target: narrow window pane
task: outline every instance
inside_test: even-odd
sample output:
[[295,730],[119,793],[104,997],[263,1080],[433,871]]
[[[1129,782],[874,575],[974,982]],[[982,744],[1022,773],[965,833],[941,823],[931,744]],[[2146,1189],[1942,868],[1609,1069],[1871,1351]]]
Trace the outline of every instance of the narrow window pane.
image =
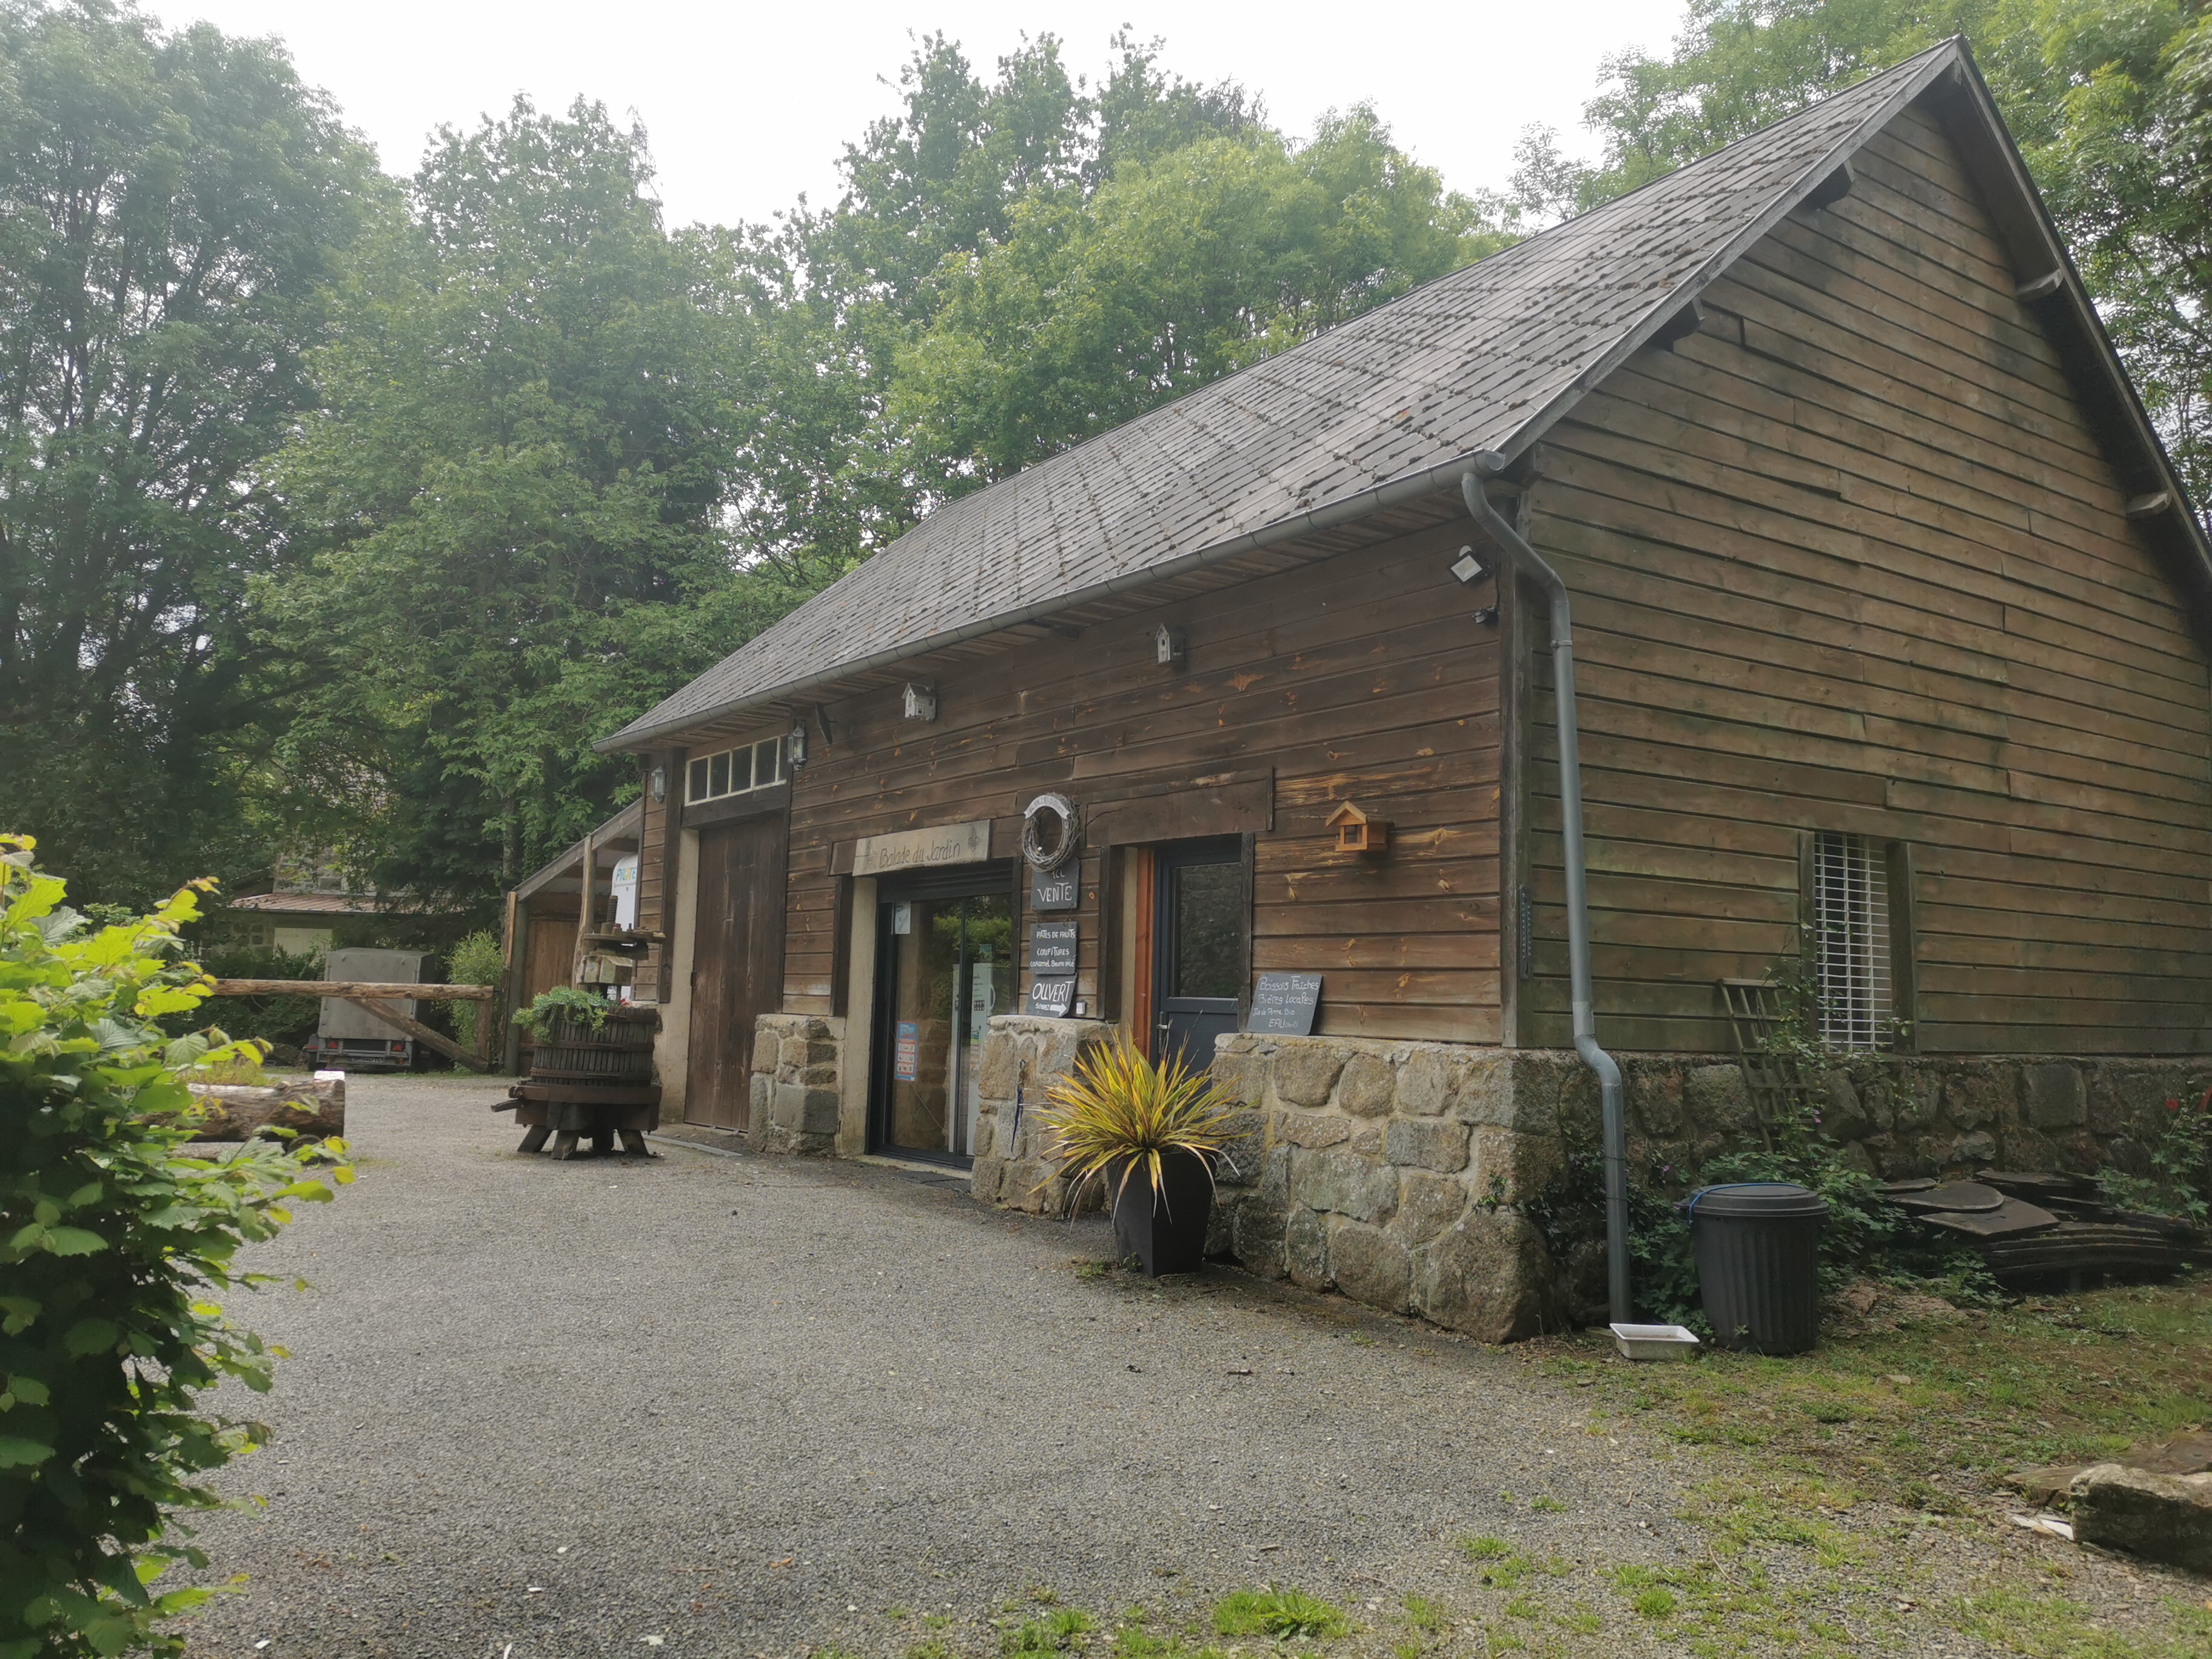
[[732,776],[730,787],[732,793],[745,791],[753,787],[752,763],[752,752],[750,747],[736,749],[731,755]]
[[1239,970],[1243,929],[1242,866],[1236,863],[1185,866],[1174,871],[1176,944],[1172,995],[1233,1000],[1242,992]]
[[766,739],[755,746],[756,784],[764,786],[781,781],[781,773],[782,738]]
[[720,796],[728,793],[730,778],[729,755],[726,752],[713,757],[711,760],[709,796]]
[[708,799],[708,762],[705,757],[690,761],[688,770],[687,799],[695,802]]

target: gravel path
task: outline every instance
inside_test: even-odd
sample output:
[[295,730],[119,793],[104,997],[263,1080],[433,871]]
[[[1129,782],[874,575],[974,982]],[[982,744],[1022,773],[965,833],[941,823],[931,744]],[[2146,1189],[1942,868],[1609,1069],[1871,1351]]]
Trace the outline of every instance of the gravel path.
[[274,1425],[276,1443],[225,1476],[230,1491],[267,1501],[201,1523],[218,1575],[249,1575],[192,1626],[194,1655],[481,1655],[495,1659],[614,1653],[906,1652],[936,1614],[956,1651],[997,1650],[991,1618],[1040,1588],[1105,1616],[1136,1602],[1186,1618],[1230,1588],[1278,1580],[1350,1605],[1396,1607],[1404,1592],[1464,1596],[1470,1571],[1455,1540],[1486,1533],[1577,1563],[1663,1562],[1698,1547],[1671,1481],[1694,1475],[1581,1420],[1587,1401],[1511,1354],[1222,1271],[1160,1285],[1094,1266],[1109,1249],[1104,1231],[985,1211],[955,1188],[875,1166],[722,1156],[665,1146],[653,1160],[520,1158],[483,1082],[356,1079],[348,1101],[360,1181],[258,1255],[288,1282],[233,1313],[291,1351],[272,1396],[224,1401]]

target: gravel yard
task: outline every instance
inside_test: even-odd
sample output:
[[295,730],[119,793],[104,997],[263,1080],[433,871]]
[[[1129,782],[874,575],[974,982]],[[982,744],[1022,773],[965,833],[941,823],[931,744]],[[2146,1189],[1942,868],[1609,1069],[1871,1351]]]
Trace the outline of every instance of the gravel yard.
[[1077,1607],[1200,1607],[1231,1587],[1277,1579],[1353,1605],[1465,1577],[1456,1539],[1504,1531],[1538,1549],[1660,1560],[1680,1533],[1675,1497],[1629,1445],[1575,1431],[1576,1399],[1506,1355],[1224,1273],[1159,1285],[1084,1264],[1109,1253],[1104,1231],[981,1210],[957,1189],[873,1166],[725,1157],[660,1145],[654,1160],[523,1158],[487,1084],[414,1078],[352,1081],[349,1117],[361,1178],[332,1205],[312,1208],[259,1261],[288,1280],[235,1312],[291,1352],[272,1396],[226,1402],[275,1426],[276,1443],[231,1472],[230,1488],[267,1503],[202,1523],[218,1572],[250,1575],[193,1626],[193,1652],[537,1656],[635,1651],[779,1654],[822,1645],[903,1651],[937,1614],[954,1638],[1041,1588]]
[[259,1253],[286,1283],[234,1312],[290,1352],[272,1396],[224,1401],[275,1426],[276,1443],[224,1477],[247,1505],[201,1522],[214,1578],[246,1575],[191,1626],[195,1656],[282,1656],[894,1655],[953,1659],[1081,1650],[1130,1659],[1267,1650],[1212,1634],[1218,1598],[1243,1585],[1293,1585],[1346,1610],[1346,1634],[1284,1650],[1394,1656],[1641,1652],[1816,1650],[1875,1631],[1893,1651],[1957,1654],[2000,1651],[1912,1610],[1972,1571],[1983,1546],[1902,1521],[1835,1522],[1841,1504],[1607,1413],[1608,1390],[1577,1385],[1531,1349],[1498,1350],[1224,1271],[1156,1285],[1103,1267],[1107,1233],[980,1208],[957,1186],[876,1166],[727,1156],[661,1144],[654,1159],[522,1158],[485,1082],[357,1079],[349,1104],[360,1181]]

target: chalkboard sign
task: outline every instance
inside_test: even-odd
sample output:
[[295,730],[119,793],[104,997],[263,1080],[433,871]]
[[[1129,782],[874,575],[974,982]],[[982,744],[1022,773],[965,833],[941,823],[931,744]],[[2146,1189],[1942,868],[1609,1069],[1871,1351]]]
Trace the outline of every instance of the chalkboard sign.
[[1076,981],[1073,977],[1037,979],[1032,981],[1024,1011],[1030,1015],[1053,1018],[1067,1018],[1073,1008]]
[[1079,907],[1080,885],[1077,866],[1072,861],[1058,872],[1031,871],[1030,908],[1044,912],[1073,910]]
[[1263,973],[1258,977],[1246,1029],[1249,1032],[1277,1035],[1310,1036],[1322,991],[1322,975],[1315,974]]
[[1074,975],[1077,970],[1077,923],[1071,921],[1041,922],[1031,925],[1030,945],[1030,968],[1036,975],[1054,977]]

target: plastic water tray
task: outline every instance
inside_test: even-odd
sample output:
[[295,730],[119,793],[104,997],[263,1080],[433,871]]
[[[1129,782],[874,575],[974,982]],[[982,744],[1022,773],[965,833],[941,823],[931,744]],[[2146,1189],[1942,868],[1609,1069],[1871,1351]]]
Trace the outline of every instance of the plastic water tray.
[[1614,1323],[1610,1326],[1619,1352],[1634,1361],[1680,1359],[1686,1358],[1699,1346],[1699,1338],[1680,1325]]

